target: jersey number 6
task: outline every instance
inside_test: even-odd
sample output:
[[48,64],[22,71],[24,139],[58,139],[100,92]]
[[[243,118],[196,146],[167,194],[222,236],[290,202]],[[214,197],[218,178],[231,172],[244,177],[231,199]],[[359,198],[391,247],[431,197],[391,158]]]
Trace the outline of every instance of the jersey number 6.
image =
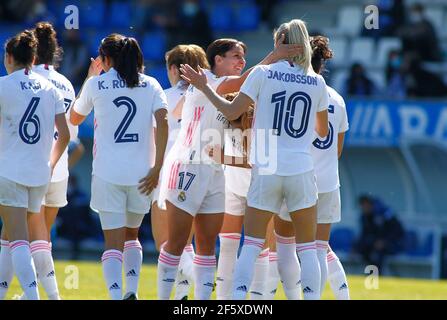
[[[40,101],[40,97],[35,97],[31,99],[31,100],[20,122],[19,129],[19,134],[21,139],[27,144],[36,144],[40,139],[40,122],[39,118],[35,113],[37,107]],[[34,130],[30,131],[30,126],[34,127]]]
[[[293,138],[300,138],[306,133],[310,116],[311,104],[312,104],[310,96],[304,92],[294,92],[289,98],[286,105],[286,91],[281,91],[272,95],[271,103],[275,103],[275,108],[273,126],[273,134],[279,136],[281,135],[283,124],[285,133]],[[296,106],[299,100],[303,102],[303,110],[299,127],[294,129],[293,124],[296,112]],[[286,106],[285,115],[283,113]]]
[[130,98],[125,96],[121,96],[112,101],[118,109],[122,106],[127,107],[127,111],[125,116],[119,125],[117,129],[114,134],[114,138],[116,143],[137,142],[139,141],[139,137],[137,133],[125,133],[136,114],[136,105],[134,101]]

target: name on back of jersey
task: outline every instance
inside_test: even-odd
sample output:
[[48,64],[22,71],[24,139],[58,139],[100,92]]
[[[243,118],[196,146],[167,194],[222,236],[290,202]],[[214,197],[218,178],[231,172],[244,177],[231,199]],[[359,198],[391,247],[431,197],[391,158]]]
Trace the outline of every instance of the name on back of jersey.
[[36,81],[32,81],[27,82],[21,81],[20,80],[21,90],[39,90],[43,87],[42,86],[40,82],[36,80]]
[[269,79],[278,80],[284,82],[295,82],[297,83],[310,85],[317,86],[317,77],[308,75],[303,75],[291,73],[288,73],[277,71],[268,70],[268,74],[267,78]]
[[[116,79],[110,82],[106,80],[98,80],[97,82],[99,91],[100,90],[116,89],[127,88],[127,86],[124,80],[120,80]],[[140,83],[136,86],[144,88],[148,86],[148,83],[145,81],[140,81]]]

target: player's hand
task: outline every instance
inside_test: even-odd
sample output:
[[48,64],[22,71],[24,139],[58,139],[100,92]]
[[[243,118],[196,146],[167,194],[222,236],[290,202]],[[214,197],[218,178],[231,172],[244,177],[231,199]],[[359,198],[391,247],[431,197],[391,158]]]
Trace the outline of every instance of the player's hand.
[[139,192],[148,196],[157,186],[158,185],[161,167],[154,166],[149,172],[146,176],[139,181],[139,184],[138,188]]
[[272,53],[271,58],[271,62],[269,63],[273,63],[278,61],[282,59],[288,59],[294,57],[303,53],[303,47],[302,45],[294,44],[284,44],[285,35],[283,34],[282,33],[280,37],[275,44],[275,48]]
[[90,62],[91,61],[88,71],[88,73],[87,77],[89,78],[93,76],[97,76],[100,75],[101,71],[103,70],[102,67],[101,59],[99,56],[95,58],[96,59],[90,58]]
[[195,87],[200,90],[203,91],[207,84],[207,80],[206,75],[202,68],[198,65],[198,72],[193,69],[192,67],[187,64],[181,64],[180,70],[182,74],[180,75],[184,80],[188,82]]
[[215,162],[219,164],[223,164],[224,160],[223,158],[224,156],[222,148],[220,145],[208,145],[205,147],[205,151],[211,159]]

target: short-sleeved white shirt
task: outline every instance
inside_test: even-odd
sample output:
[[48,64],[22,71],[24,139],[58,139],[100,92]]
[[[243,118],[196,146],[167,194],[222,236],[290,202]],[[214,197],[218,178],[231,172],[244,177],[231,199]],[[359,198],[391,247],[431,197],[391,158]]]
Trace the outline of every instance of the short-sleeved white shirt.
[[[206,155],[205,146],[211,144],[223,144],[224,129],[229,127],[229,122],[211,103],[201,91],[190,85],[185,94],[185,100],[182,111],[181,122],[181,127],[177,138],[168,155],[170,161],[178,160],[184,163],[207,164],[213,165],[210,158]],[[208,70],[205,70],[209,84],[213,89],[217,89],[220,84],[225,80],[225,77],[218,78]],[[215,169],[221,169],[221,165],[215,164]]]
[[164,91],[166,95],[167,99],[168,107],[168,116],[169,136],[167,145],[166,150],[166,155],[174,144],[178,136],[180,129],[180,125],[181,119],[175,118],[172,114],[177,105],[180,100],[184,95],[188,86],[187,82],[180,80],[176,85]]
[[50,180],[50,155],[53,141],[55,120],[56,114],[65,113],[63,97],[51,83],[39,74],[27,69],[22,69],[0,78],[0,176],[23,185],[33,187],[47,184]]
[[154,154],[153,145],[153,113],[162,108],[167,109],[166,95],[160,85],[154,78],[141,74],[139,87],[128,88],[115,69],[111,68],[107,73],[91,78],[85,83],[79,98],[75,102],[73,109],[79,114],[86,116],[94,109],[94,135],[93,158],[93,174],[110,183],[121,185],[137,185],[139,180],[145,176],[153,165]]
[[349,128],[345,102],[341,96],[332,88],[328,86],[329,100],[328,114],[329,122],[329,133],[327,137],[323,139],[318,137],[314,140],[312,149],[311,150],[314,161],[318,192],[323,193],[331,192],[340,186],[339,180],[338,161],[338,134],[341,133],[346,132]]
[[302,68],[290,65],[287,61],[282,61],[269,65],[255,66],[239,91],[250,97],[256,103],[252,134],[250,158],[250,162],[264,174],[274,174],[282,176],[289,176],[307,172],[313,169],[313,161],[310,151],[313,139],[317,112],[323,111],[328,108],[328,96],[325,82],[323,78],[310,70],[306,74]]
[[[70,138],[73,142],[77,139],[78,131],[78,127],[73,125],[69,121],[69,110],[75,99],[75,91],[70,81],[64,76],[55,70],[53,66],[51,65],[40,64],[33,67],[33,71],[39,74],[49,80],[63,96],[67,122],[70,134]],[[68,166],[68,148],[66,148],[56,165],[53,171],[51,182],[58,182],[67,179],[69,175]],[[55,144],[57,137],[57,131],[55,130],[53,145]]]

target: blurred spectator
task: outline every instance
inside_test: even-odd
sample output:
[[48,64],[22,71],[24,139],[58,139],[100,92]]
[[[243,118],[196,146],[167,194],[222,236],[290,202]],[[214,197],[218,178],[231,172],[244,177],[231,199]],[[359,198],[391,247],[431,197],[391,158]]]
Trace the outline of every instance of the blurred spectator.
[[135,19],[134,24],[136,29],[138,33],[143,33],[147,31],[152,30],[161,29],[166,31],[175,24],[176,18],[173,12],[177,12],[177,2],[173,0],[138,0],[136,3]]
[[256,2],[259,7],[261,11],[261,20],[266,23],[270,27],[268,28],[272,29],[275,27],[275,23],[271,18],[273,11],[274,6],[277,4],[278,0],[256,0]]
[[405,60],[404,64],[406,69],[406,84],[408,96],[417,97],[438,97],[447,96],[447,87],[440,76],[427,70],[423,68],[421,59],[417,56],[408,54],[405,56]]
[[2,20],[4,19],[8,21],[17,22],[25,22],[31,24],[33,24],[41,20],[53,22],[55,17],[47,10],[46,1],[42,0],[2,0],[0,5],[1,7],[0,11],[2,12]]
[[57,219],[57,236],[69,240],[72,245],[72,259],[76,260],[79,258],[81,249],[80,245],[82,240],[89,238],[98,238],[102,235],[99,218],[95,219],[95,216],[90,212],[88,195],[81,190],[78,185],[76,176],[70,175],[68,184],[67,197],[68,205],[60,209]]
[[402,98],[406,97],[405,75],[404,71],[403,62],[402,63],[403,58],[401,52],[395,50],[391,50],[388,55],[388,59],[385,72],[387,85],[386,91],[386,95],[393,98]]
[[364,195],[359,197],[359,203],[361,210],[361,215],[360,219],[361,227],[361,234],[355,245],[354,250],[361,255],[367,265],[376,265],[381,272],[386,256],[396,254],[403,250],[404,246],[404,230],[398,218],[393,214],[392,210],[383,204],[379,199]]
[[365,73],[364,67],[359,63],[355,63],[351,65],[350,73],[345,84],[345,88],[344,92],[349,95],[360,96],[370,96],[376,94],[376,87],[372,80],[369,79]]
[[72,83],[75,88],[79,87],[83,82],[87,73],[88,67],[90,62],[88,49],[84,43],[81,39],[79,31],[75,29],[65,30],[64,36],[62,41],[63,45],[64,52],[63,59],[61,63],[60,72],[68,78]]
[[176,25],[177,29],[175,33],[177,36],[175,43],[190,43],[199,45],[206,50],[207,46],[213,41],[213,37],[210,26],[207,13],[200,4],[199,0],[183,0],[178,12]]
[[424,61],[442,61],[442,55],[436,31],[432,24],[425,15],[423,5],[417,3],[413,5],[412,4],[409,15],[409,23],[400,29],[397,34],[401,37],[403,45],[403,51],[407,53],[416,53]]

